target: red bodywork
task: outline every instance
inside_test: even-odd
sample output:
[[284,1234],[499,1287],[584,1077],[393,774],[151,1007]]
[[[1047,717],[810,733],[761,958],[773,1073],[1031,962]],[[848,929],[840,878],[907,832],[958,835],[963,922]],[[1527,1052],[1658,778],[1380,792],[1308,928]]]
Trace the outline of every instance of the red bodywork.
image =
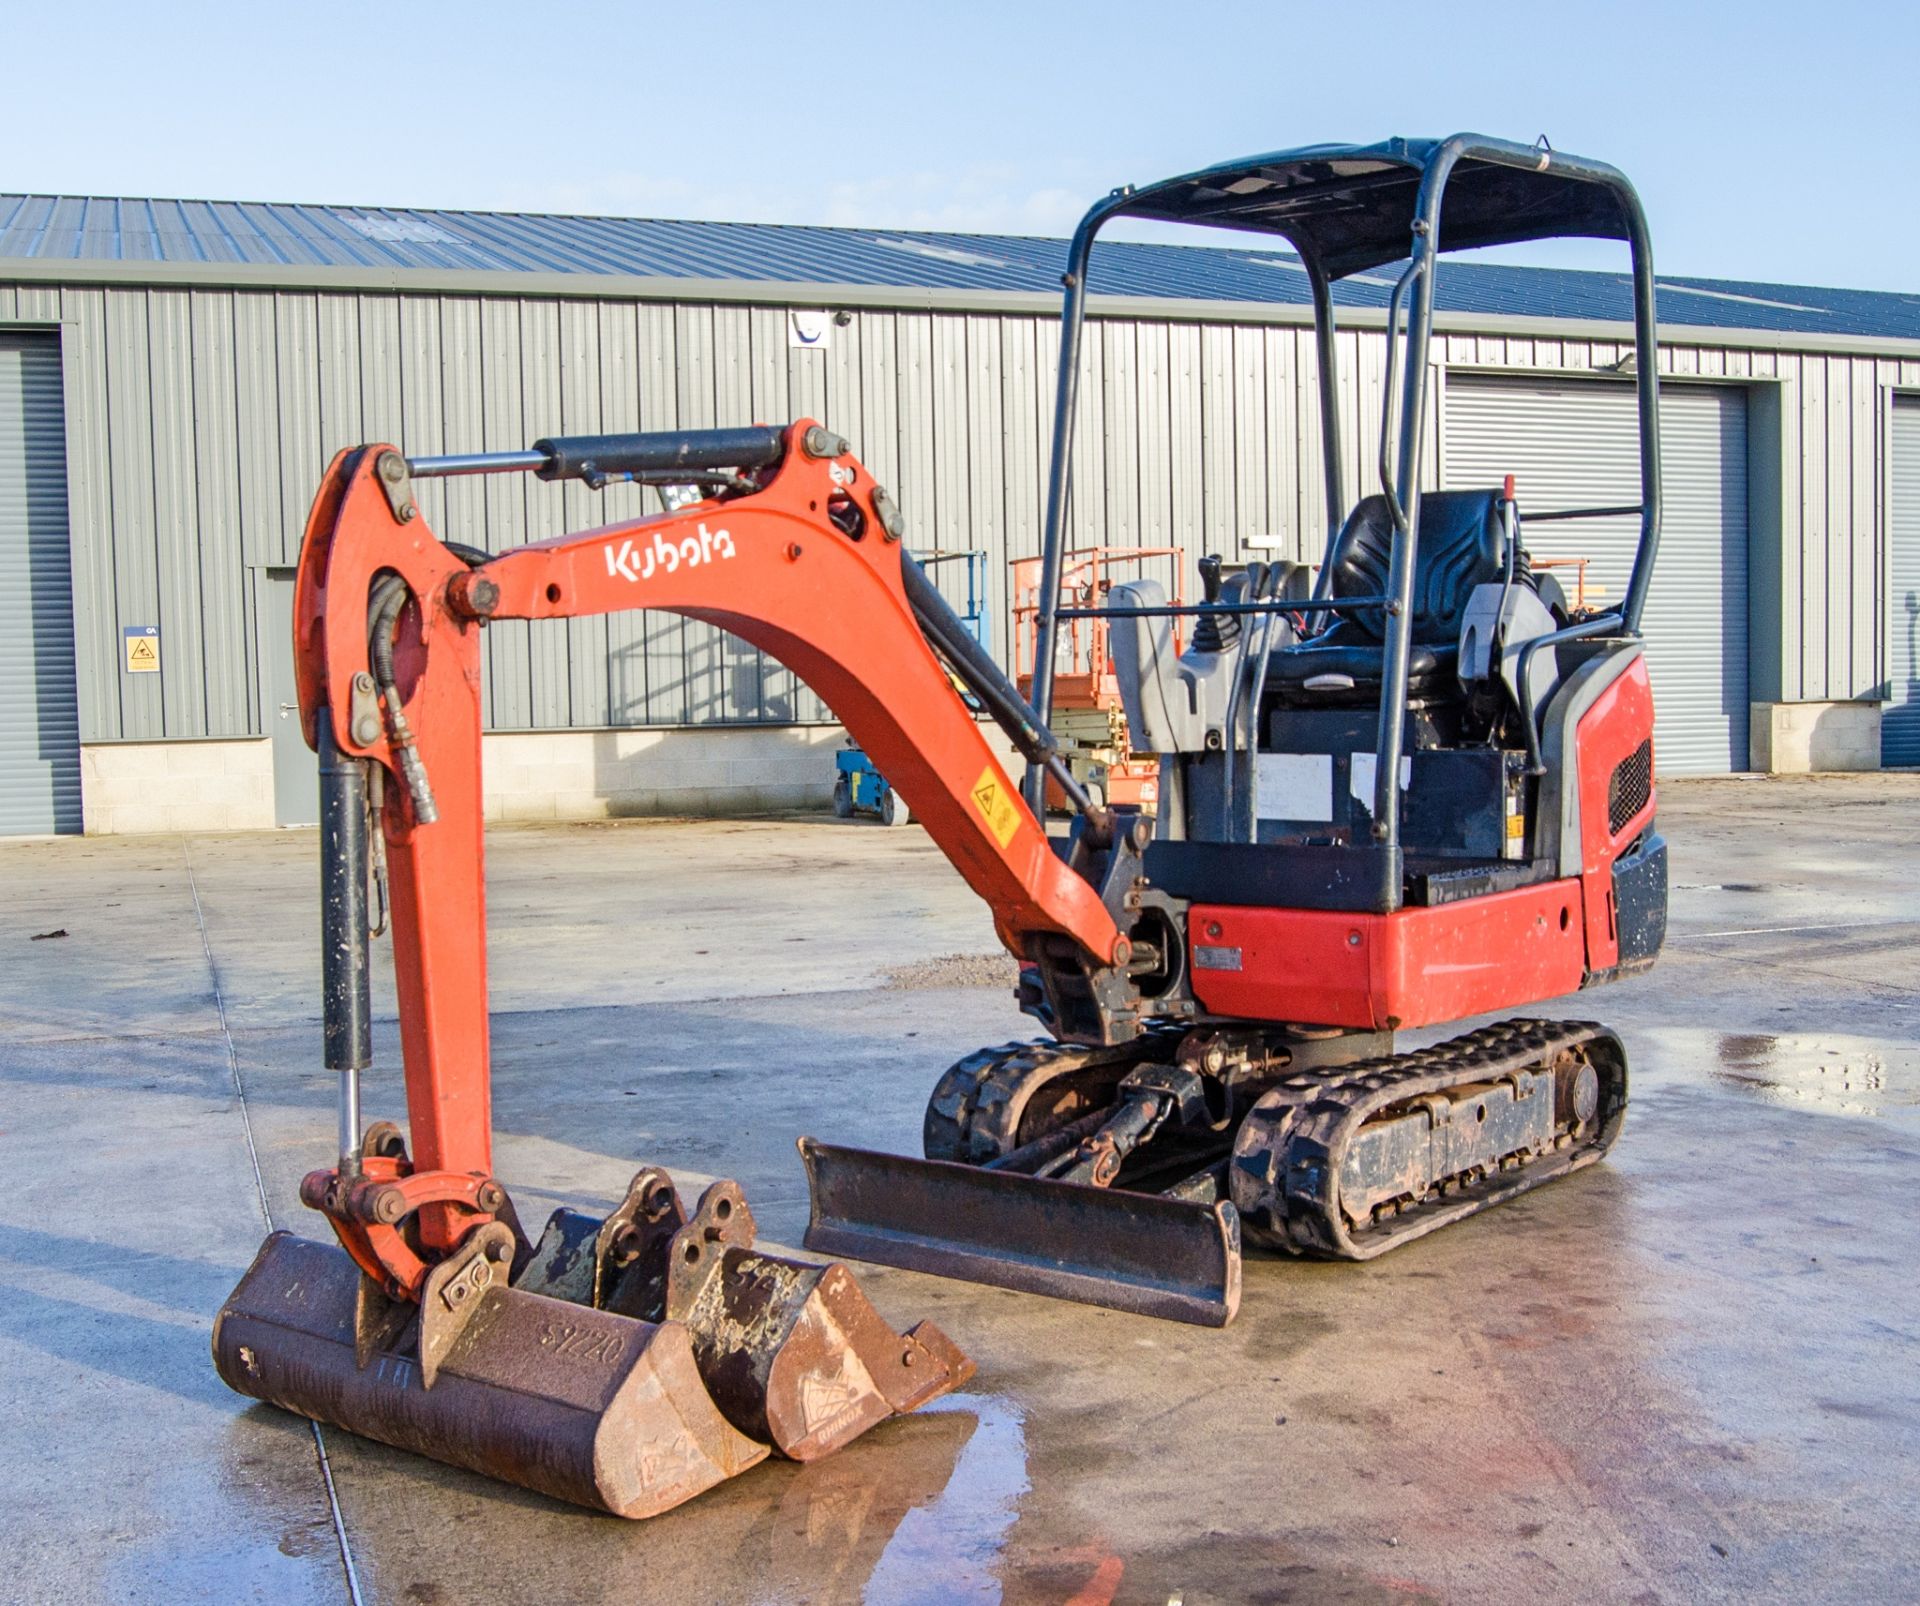
[[1657,801],[1652,787],[1645,805],[1615,831],[1609,823],[1609,784],[1618,765],[1652,736],[1654,711],[1645,658],[1635,657],[1576,723],[1571,783],[1579,789],[1581,875],[1431,907],[1409,907],[1385,914],[1194,905],[1188,919],[1193,991],[1209,1012],[1258,1020],[1395,1030],[1445,1023],[1564,995],[1618,962],[1612,864],[1653,819]]
[[1653,734],[1654,711],[1651,686],[1644,658],[1639,657],[1603,692],[1578,723],[1576,740],[1581,831],[1581,859],[1588,969],[1595,971],[1610,969],[1618,962],[1617,912],[1613,879],[1614,862],[1655,817],[1658,788],[1650,785],[1646,804],[1614,831],[1610,825],[1610,783],[1617,767]]
[[[1196,956],[1193,989],[1208,1011],[1250,1019],[1395,1030],[1445,1022],[1572,992],[1581,985],[1585,967],[1579,910],[1580,882],[1564,880],[1427,908],[1404,908],[1389,915],[1194,905],[1189,927]],[[1211,949],[1218,965],[1237,953],[1239,968],[1204,968],[1197,962]]]

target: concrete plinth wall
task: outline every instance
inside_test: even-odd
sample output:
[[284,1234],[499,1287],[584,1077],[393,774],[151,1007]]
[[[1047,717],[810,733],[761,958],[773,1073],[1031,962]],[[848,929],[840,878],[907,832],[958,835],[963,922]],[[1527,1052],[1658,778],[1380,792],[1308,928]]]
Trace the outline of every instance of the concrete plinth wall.
[[[644,815],[685,816],[738,815],[830,806],[835,754],[845,737],[839,726],[488,733],[483,739],[485,809],[488,820],[572,820]],[[276,824],[271,742],[256,740],[96,744],[83,747],[83,825],[89,835],[268,829]]]
[[829,806],[835,773],[834,755],[845,738],[839,726],[784,726],[665,730],[617,730],[488,734],[483,747],[486,814],[492,820],[588,819],[625,816],[745,814]]
[[275,824],[271,744],[266,738],[83,745],[81,755],[83,830],[90,835],[265,829]]
[[1865,771],[1879,769],[1881,704],[1867,701],[1763,702],[1751,704],[1750,747],[1752,768],[1763,773],[1793,774],[1829,771]]

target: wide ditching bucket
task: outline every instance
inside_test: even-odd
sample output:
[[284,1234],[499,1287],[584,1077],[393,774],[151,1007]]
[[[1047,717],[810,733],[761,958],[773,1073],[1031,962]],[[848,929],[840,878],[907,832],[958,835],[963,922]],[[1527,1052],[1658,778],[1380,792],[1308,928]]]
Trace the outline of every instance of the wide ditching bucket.
[[418,1344],[378,1352],[363,1366],[356,1359],[356,1318],[362,1273],[343,1250],[278,1231],[270,1236],[216,1321],[213,1352],[221,1377],[237,1391],[349,1431],[575,1503],[634,1518],[659,1514],[764,1459],[770,1451],[736,1431],[721,1415],[701,1381],[687,1328],[594,1311],[494,1283],[469,1296],[464,1323],[440,1356],[431,1387],[423,1377]]
[[215,1367],[236,1391],[343,1429],[561,1499],[633,1518],[656,1515],[765,1459],[771,1450],[801,1461],[827,1454],[893,1413],[911,1410],[966,1381],[972,1363],[930,1323],[897,1334],[840,1265],[814,1265],[754,1251],[752,1217],[735,1183],[715,1183],[689,1219],[665,1173],[649,1167],[607,1219],[559,1210],[528,1260],[508,1225],[489,1222],[432,1270],[418,1307],[389,1305],[341,1248],[274,1232],[215,1320]]

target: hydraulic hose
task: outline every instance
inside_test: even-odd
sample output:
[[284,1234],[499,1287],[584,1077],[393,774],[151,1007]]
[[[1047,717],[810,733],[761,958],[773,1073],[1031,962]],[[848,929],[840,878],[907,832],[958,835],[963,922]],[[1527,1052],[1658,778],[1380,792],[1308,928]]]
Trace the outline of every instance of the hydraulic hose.
[[439,817],[426,768],[420,759],[397,687],[393,654],[398,620],[412,593],[404,580],[389,573],[375,583],[370,604],[369,651],[376,687],[384,707],[391,747],[413,803],[415,818],[422,824],[433,824]]
[[1058,746],[1037,713],[974,638],[918,564],[902,554],[902,577],[907,599],[922,630],[931,643],[980,700],[1023,757],[1041,764]]
[[1041,767],[1055,780],[1075,811],[1085,816],[1096,840],[1104,840],[1111,824],[1106,810],[1095,804],[1060,756],[1057,741],[1036,712],[965,627],[917,563],[902,554],[903,586],[916,619],[929,643],[974,694],[1024,758]]

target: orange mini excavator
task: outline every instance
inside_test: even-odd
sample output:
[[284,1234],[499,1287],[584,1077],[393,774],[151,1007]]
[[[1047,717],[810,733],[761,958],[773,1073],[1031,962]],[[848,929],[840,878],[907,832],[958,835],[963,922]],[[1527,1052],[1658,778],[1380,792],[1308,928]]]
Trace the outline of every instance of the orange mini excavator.
[[[903,552],[901,514],[840,438],[818,424],[545,440],[524,452],[413,459],[385,444],[341,452],[320,487],[300,556],[294,623],[302,721],[321,762],[325,1052],[341,1083],[339,1160],[302,1184],[340,1247],[274,1234],[216,1322],[216,1364],[235,1389],[394,1444],[630,1516],[661,1510],[776,1450],[808,1459],[964,1380],[970,1364],[937,1329],[889,1327],[845,1270],[761,1252],[740,1190],[717,1182],[689,1214],[664,1172],[647,1167],[604,1219],[563,1210],[530,1242],[492,1168],[480,758],[480,640],[487,623],[662,608],[727,629],[790,667],[823,697],[981,899],[1020,968],[1019,999],[1049,1038],[970,1054],[937,1080],[918,1159],[801,1142],[813,1196],[809,1248],[1217,1326],[1238,1306],[1241,1233],[1287,1254],[1364,1259],[1599,1159],[1622,1124],[1628,1073],[1620,1039],[1597,1024],[1519,1018],[1397,1055],[1394,1033],[1530,1005],[1646,968],[1664,940],[1667,858],[1655,824],[1652,699],[1639,631],[1659,536],[1660,479],[1652,261],[1638,199],[1615,169],[1533,146],[1462,136],[1279,152],[1112,194],[1092,209],[1071,242],[1032,693],[1024,698]],[[1078,356],[1094,236],[1122,216],[1275,235],[1297,250],[1315,312],[1329,535],[1320,566],[1201,564],[1204,601],[1172,604],[1154,580],[1118,584],[1084,610],[1059,607]],[[1439,252],[1567,234],[1630,243],[1642,486],[1629,506],[1538,509],[1530,519],[1635,518],[1640,541],[1616,611],[1578,610],[1529,560],[1513,486],[1423,490],[1429,348]],[[427,476],[507,473],[661,486],[669,511],[492,556],[436,538],[412,493]],[[1067,769],[1048,723],[1054,630],[1081,611],[1106,622],[1133,747],[1159,760],[1154,811],[1096,803]],[[1377,490],[1350,503],[1343,477],[1333,285],[1387,266],[1387,363]],[[390,907],[409,1127],[361,1123],[358,1076],[369,1060],[369,882]],[[1016,787],[956,680],[1028,763]],[[1076,813],[1070,834],[1050,838],[1040,821],[1049,785]]]

